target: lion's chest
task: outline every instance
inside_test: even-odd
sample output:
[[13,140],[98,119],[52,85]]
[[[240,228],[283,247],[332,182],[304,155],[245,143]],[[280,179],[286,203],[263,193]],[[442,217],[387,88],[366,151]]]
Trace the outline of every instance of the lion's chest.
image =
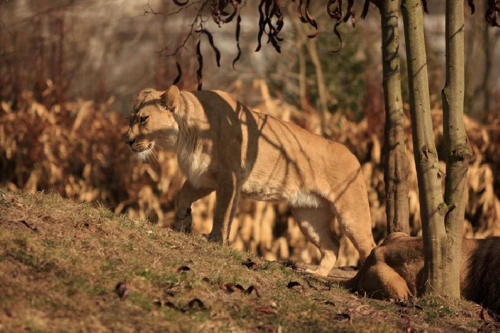
[[199,188],[204,187],[209,188],[214,186],[214,180],[209,171],[210,162],[210,158],[208,155],[200,153],[196,154],[187,152],[182,152],[177,155],[179,166],[181,170],[192,185]]

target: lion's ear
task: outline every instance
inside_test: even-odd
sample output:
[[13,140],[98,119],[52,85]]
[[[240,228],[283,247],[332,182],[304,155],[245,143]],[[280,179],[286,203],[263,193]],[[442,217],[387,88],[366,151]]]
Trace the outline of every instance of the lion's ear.
[[168,110],[173,112],[178,108],[179,104],[180,92],[177,86],[173,85],[168,89],[168,90],[161,95],[162,102],[163,104]]

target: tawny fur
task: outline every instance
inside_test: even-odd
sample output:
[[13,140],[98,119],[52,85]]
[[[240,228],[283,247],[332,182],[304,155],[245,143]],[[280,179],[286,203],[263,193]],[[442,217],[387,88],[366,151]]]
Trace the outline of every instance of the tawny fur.
[[[410,296],[418,296],[422,293],[425,281],[423,273],[424,262],[423,241],[421,237],[410,237],[403,233],[393,233],[386,238],[380,247],[374,249],[356,276],[345,284],[349,289],[365,292],[370,296],[378,298],[406,299]],[[500,314],[500,237],[481,240],[464,239],[462,253],[461,286],[461,294],[464,298],[481,304]]]
[[134,151],[147,151],[155,146],[175,151],[179,164],[187,179],[180,192],[176,208],[177,228],[189,230],[191,225],[190,207],[193,202],[215,191],[217,200],[212,231],[208,237],[211,241],[226,242],[237,205],[239,195],[262,201],[287,201],[291,207],[294,216],[306,238],[318,247],[323,257],[316,274],[326,276],[335,264],[338,254],[339,244],[329,227],[335,214],[343,231],[359,251],[362,260],[366,259],[374,245],[366,186],[358,160],[346,147],[313,134],[296,125],[250,110],[224,92],[214,91],[180,92],[176,86],[171,86],[166,92],[147,89],[140,92],[131,119],[130,127],[126,138]]

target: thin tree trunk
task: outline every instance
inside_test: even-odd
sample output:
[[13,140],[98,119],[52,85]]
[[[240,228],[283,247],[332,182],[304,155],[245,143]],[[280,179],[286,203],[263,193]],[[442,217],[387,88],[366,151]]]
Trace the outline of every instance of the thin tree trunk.
[[443,127],[445,148],[447,161],[445,189],[445,203],[450,207],[445,217],[445,223],[447,238],[442,270],[445,276],[444,291],[445,295],[460,298],[460,277],[464,213],[465,209],[465,191],[467,183],[467,171],[472,152],[466,134],[463,121],[464,95],[465,86],[464,79],[464,1],[446,0],[446,82],[442,94],[444,117]]
[[301,29],[300,25],[300,21],[296,15],[294,6],[289,5],[288,10],[294,27],[295,33],[295,44],[298,58],[299,62],[299,96],[300,100],[301,108],[303,112],[308,112],[309,106],[307,99],[306,72],[306,58],[303,50],[305,42],[306,37]]
[[[329,117],[328,106],[327,107],[328,94],[325,83],[322,66],[317,52],[317,47],[315,39],[308,39],[305,34],[301,27],[300,22],[296,15],[291,15],[296,34],[303,40],[308,52],[311,61],[315,69],[316,78],[318,90],[319,100],[319,108],[321,120],[321,134],[324,135],[326,131],[326,125],[328,121]],[[288,8],[290,13],[294,13],[290,6]]]
[[423,12],[421,0],[402,0],[402,11],[404,23],[407,56],[409,89],[415,163],[416,163],[425,253],[424,254],[425,261],[424,272],[428,281],[423,290],[427,293],[435,292],[440,293],[443,288],[443,279],[442,270],[444,249],[442,244],[446,244],[446,233],[444,223],[444,216],[447,210],[443,198],[441,184],[441,176],[437,151],[435,145],[430,109],[428,79],[423,20]]
[[296,38],[296,43],[297,53],[299,61],[299,95],[301,106],[302,112],[308,112],[309,106],[307,99],[306,72],[306,59],[303,50],[303,42],[299,41],[297,36]]
[[385,135],[384,139],[385,161],[384,175],[386,199],[387,232],[404,232],[409,234],[409,230],[408,173],[409,162],[406,154],[404,128],[404,117],[402,103],[399,51],[399,30],[398,25],[400,0],[384,0],[381,5],[382,45],[383,73],[383,79],[385,110]]
[[317,82],[318,92],[320,105],[320,109],[322,121],[321,130],[322,128],[322,134],[324,135],[326,131],[326,124],[329,117],[327,102],[327,91],[323,75],[323,71],[319,57],[317,51],[316,39],[309,39],[306,43],[307,49],[315,69]]

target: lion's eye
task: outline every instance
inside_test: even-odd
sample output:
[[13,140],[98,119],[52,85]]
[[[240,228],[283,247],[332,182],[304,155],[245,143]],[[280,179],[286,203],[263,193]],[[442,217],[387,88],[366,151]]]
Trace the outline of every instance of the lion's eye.
[[149,118],[149,116],[144,116],[140,117],[140,123],[145,123]]

